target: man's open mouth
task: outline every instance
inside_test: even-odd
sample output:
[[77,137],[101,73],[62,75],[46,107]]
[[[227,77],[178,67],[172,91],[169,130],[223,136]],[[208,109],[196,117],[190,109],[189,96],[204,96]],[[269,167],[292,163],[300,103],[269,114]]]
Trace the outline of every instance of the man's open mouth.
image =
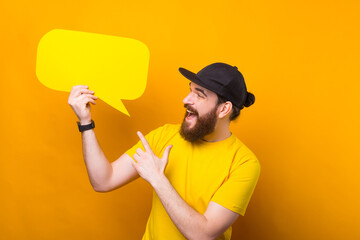
[[187,113],[188,113],[186,117],[187,120],[190,120],[196,117],[197,117],[197,113],[194,112],[189,110],[190,109],[187,109]]

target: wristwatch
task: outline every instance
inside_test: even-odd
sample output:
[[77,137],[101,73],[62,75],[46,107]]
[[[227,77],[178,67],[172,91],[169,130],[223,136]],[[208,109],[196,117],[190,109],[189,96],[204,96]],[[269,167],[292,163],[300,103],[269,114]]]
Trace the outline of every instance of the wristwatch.
[[86,125],[81,125],[79,121],[77,122],[78,126],[79,132],[81,132],[95,128],[95,124],[93,120],[91,120],[91,123]]

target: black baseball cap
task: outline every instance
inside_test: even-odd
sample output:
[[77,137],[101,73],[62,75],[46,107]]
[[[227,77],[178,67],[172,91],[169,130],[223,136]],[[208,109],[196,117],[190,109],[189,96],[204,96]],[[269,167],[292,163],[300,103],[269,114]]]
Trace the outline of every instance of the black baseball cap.
[[243,75],[241,73],[236,66],[232,66],[224,63],[214,63],[207,66],[201,70],[196,74],[188,70],[183,68],[179,68],[180,73],[185,77],[191,81],[207,89],[216,93],[224,98],[229,101],[237,107],[242,108],[247,98],[247,90]]

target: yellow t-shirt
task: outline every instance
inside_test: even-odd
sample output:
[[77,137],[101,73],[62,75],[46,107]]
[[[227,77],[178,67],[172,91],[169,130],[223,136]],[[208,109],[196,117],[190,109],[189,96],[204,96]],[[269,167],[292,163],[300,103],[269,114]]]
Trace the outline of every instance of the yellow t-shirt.
[[[166,147],[171,144],[173,146],[170,152],[168,163],[165,170],[165,175],[179,194],[189,205],[200,213],[204,214],[210,201],[213,201],[234,212],[244,215],[245,211],[255,187],[260,173],[260,165],[255,155],[237,138],[233,134],[228,138],[222,141],[216,142],[206,142],[201,140],[194,144],[184,140],[179,133],[180,125],[167,124],[146,135],[146,138],[155,154],[161,158]],[[173,223],[168,215],[155,191],[154,191],[151,211],[143,238],[143,240],[170,240],[185,239]],[[138,148],[144,149],[140,141],[126,152],[131,158]],[[225,233],[217,239],[231,239],[231,227],[225,231]]]

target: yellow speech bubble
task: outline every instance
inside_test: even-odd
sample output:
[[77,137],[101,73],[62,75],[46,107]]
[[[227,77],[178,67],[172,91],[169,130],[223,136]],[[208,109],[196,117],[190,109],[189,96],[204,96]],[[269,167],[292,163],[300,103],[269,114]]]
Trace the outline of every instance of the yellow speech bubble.
[[98,97],[116,109],[130,116],[121,99],[133,100],[141,96],[145,90],[146,86],[149,61],[149,51],[146,45],[139,41],[133,39],[92,33],[75,31],[55,29],[45,34],[39,42],[37,51],[36,72],[37,77],[42,84],[51,89],[69,92],[74,85],[86,85],[95,92]]

